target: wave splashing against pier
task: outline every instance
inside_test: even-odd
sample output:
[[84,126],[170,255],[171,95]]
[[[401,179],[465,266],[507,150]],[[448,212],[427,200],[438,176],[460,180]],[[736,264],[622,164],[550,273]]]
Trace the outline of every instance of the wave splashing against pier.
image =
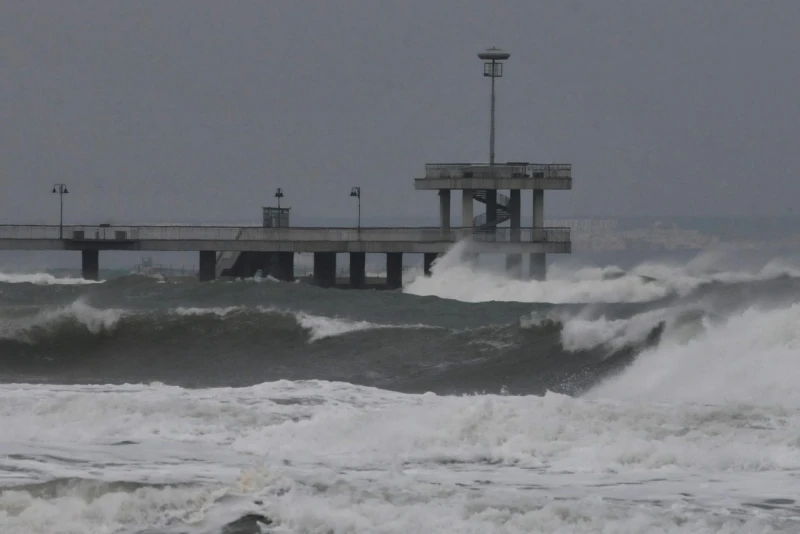
[[795,532],[800,528],[795,476],[800,464],[796,429],[800,424],[800,399],[794,379],[800,367],[800,279],[790,263],[776,261],[753,269],[724,269],[701,258],[678,267],[654,262],[633,268],[553,268],[548,282],[516,280],[465,264],[456,253],[438,261],[432,277],[415,279],[401,292],[325,290],[300,284],[165,283],[142,277],[125,277],[93,285],[0,282],[0,527],[7,533],[82,532],[246,533],[261,532]]

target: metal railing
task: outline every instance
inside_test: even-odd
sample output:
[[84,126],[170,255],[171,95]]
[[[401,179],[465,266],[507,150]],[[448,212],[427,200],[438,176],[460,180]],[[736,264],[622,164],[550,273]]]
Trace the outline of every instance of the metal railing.
[[425,179],[452,178],[571,178],[571,164],[556,163],[546,164],[533,164],[525,162],[496,163],[493,168],[487,163],[433,163],[425,165]]
[[522,228],[518,229],[506,228],[500,228],[476,229],[473,233],[472,238],[474,241],[487,242],[537,242],[566,243],[570,243],[570,228],[552,228]]
[[[570,228],[523,228],[513,230],[509,228],[479,229],[474,227],[442,229],[438,227],[369,227],[356,228],[300,227],[278,228],[203,226],[130,226],[71,225],[63,227],[64,241],[140,241],[145,240],[168,241],[326,241],[384,241],[407,242],[453,242],[472,237],[479,241],[568,242],[570,238]],[[59,225],[0,225],[0,240],[59,240]]]

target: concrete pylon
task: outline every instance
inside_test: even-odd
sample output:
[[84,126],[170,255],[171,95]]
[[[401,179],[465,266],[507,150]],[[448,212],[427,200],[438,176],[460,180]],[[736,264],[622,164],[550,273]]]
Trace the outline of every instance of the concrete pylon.
[[96,281],[99,277],[99,251],[95,250],[82,250],[81,253],[82,259],[82,278],[86,280],[91,280]]
[[215,280],[216,275],[216,258],[217,254],[216,251],[199,251],[199,280],[202,282]]

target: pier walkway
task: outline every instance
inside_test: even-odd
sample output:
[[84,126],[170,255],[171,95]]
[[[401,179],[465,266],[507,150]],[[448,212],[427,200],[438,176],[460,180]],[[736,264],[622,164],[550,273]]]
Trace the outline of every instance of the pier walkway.
[[249,272],[258,268],[282,280],[293,280],[294,253],[314,253],[315,279],[322,285],[330,285],[336,269],[336,253],[351,253],[351,277],[356,288],[362,283],[364,253],[387,253],[387,275],[390,285],[399,287],[403,253],[420,253],[425,255],[425,265],[427,271],[436,256],[445,252],[457,242],[469,239],[471,253],[570,253],[570,228],[493,228],[489,229],[425,227],[409,228],[385,227],[335,228],[293,227],[284,228],[169,225],[158,226],[66,225],[0,225],[0,250],[58,250],[81,251],[84,278],[96,279],[99,266],[99,251],[116,250],[143,251],[198,251],[200,255],[200,280],[209,280],[216,277],[218,254],[227,251],[241,252],[238,269],[230,266],[233,275],[253,275]]

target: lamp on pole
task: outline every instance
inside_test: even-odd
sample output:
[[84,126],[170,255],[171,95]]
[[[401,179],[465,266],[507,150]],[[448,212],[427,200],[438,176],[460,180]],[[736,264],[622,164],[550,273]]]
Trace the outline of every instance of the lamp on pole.
[[358,200],[358,227],[357,225],[359,235],[360,235],[361,217],[361,191],[359,186],[352,187],[349,197],[356,197]]
[[277,188],[274,195],[277,199],[278,214],[277,221],[277,227],[280,228],[281,226],[281,219],[282,215],[280,207],[281,200],[284,196],[283,192],[281,187]]
[[68,194],[68,192],[66,184],[60,183],[53,185],[52,193],[57,193],[60,197],[60,211],[59,234],[59,239],[63,239],[63,195]]
[[503,76],[503,61],[508,60],[511,54],[494,47],[478,54],[479,59],[484,60],[484,77],[491,77],[491,83],[490,145],[490,172],[493,177],[493,171],[495,156],[495,79]]

